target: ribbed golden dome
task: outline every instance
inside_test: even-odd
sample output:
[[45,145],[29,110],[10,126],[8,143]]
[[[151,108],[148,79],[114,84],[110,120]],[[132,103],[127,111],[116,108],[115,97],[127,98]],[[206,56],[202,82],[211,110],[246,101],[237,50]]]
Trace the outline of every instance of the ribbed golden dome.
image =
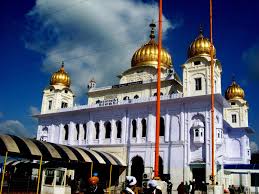
[[52,75],[50,82],[51,85],[64,85],[62,86],[70,87],[70,78],[67,72],[65,72],[64,66],[63,62],[62,65],[60,69]]
[[225,97],[227,100],[236,99],[244,99],[245,95],[244,91],[234,80],[232,83],[227,89],[225,93]]
[[[188,49],[188,58],[195,57],[193,56],[205,55],[210,56],[210,43],[209,39],[208,39],[203,36],[203,32],[202,27],[200,29],[200,33],[198,37],[192,42]],[[216,50],[213,44],[213,58],[217,57],[216,56]]]
[[[157,67],[158,61],[158,45],[155,40],[154,29],[156,25],[153,23],[151,24],[150,25],[151,29],[150,40],[135,52],[132,58],[131,63],[131,67],[144,66],[153,66]],[[172,65],[172,60],[170,55],[163,47],[161,50],[161,67],[167,68],[171,69]]]

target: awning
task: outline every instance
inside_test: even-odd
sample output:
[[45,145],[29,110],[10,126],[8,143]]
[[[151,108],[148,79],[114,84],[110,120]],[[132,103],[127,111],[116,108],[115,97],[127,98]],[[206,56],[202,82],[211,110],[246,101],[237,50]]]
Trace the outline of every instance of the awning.
[[8,150],[8,156],[13,157],[17,157],[30,159],[34,159],[38,160],[42,155],[42,159],[46,161],[57,161],[74,162],[93,163],[121,166],[126,166],[125,162],[115,154],[102,151],[98,151],[77,146],[69,146],[40,141],[33,139],[23,138],[11,135],[0,135],[0,155],[4,155]]

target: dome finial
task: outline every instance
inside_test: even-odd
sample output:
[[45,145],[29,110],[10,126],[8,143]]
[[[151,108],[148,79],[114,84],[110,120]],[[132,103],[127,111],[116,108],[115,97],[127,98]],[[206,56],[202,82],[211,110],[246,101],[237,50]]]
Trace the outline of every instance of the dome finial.
[[151,28],[150,38],[153,39],[155,38],[155,33],[154,35],[155,30],[154,30],[156,26],[154,22],[154,20],[151,21],[153,22],[149,25]]
[[202,24],[200,24],[199,31],[199,37],[203,37],[203,28]]
[[64,71],[64,61],[62,61],[60,71]]
[[203,34],[203,27],[201,23],[200,26],[199,30],[200,34]]

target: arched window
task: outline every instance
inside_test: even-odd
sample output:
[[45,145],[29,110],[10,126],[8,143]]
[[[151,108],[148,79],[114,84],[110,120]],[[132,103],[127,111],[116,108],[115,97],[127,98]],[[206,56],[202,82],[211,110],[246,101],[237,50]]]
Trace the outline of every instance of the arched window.
[[165,129],[164,118],[162,117],[160,117],[160,136],[164,136],[165,134]]
[[132,137],[136,137],[137,133],[137,123],[135,119],[132,121],[132,131],[133,129]]
[[77,133],[76,140],[79,140],[79,124],[76,124],[76,131]]
[[140,96],[136,95],[135,94],[134,99],[138,99],[139,97]]
[[85,124],[83,124],[84,134],[84,140],[86,140],[87,132],[87,125]]
[[160,176],[163,175],[163,171],[164,167],[163,164],[163,160],[161,156],[159,156],[159,174]]
[[199,129],[195,129],[195,137],[199,137]]
[[64,132],[65,132],[64,136],[64,140],[68,140],[69,132],[68,128],[69,130],[69,128],[67,124],[64,126]]
[[104,125],[105,127],[105,138],[110,138],[111,136],[111,123],[108,121],[106,121]]
[[121,138],[121,134],[122,128],[121,121],[116,121],[117,133],[117,138]]
[[130,97],[126,96],[122,99],[125,100],[129,100],[129,98]]
[[102,101],[98,100],[97,99],[96,104],[98,104]]
[[43,135],[47,135],[48,133],[48,128],[46,127],[45,126],[42,130]]
[[99,139],[100,126],[99,123],[96,122],[95,125],[96,133],[96,137],[94,138]]
[[142,124],[142,137],[146,137],[146,128],[147,128],[146,124],[146,120],[144,119],[143,118],[141,122]]

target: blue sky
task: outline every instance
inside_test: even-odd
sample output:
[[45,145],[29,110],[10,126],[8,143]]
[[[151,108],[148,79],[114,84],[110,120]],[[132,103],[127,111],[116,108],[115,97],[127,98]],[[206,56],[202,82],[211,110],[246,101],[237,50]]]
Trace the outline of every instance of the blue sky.
[[[48,85],[51,74],[59,68],[61,61],[65,61],[65,68],[71,74],[73,89],[77,95],[76,102],[83,105],[86,101],[85,95],[87,83],[91,78],[95,78],[98,86],[117,83],[116,76],[124,70],[130,67],[130,60],[135,50],[148,40],[149,30],[148,25],[157,14],[157,5],[155,0],[109,0],[105,1],[99,0],[76,0],[72,1],[66,0],[2,0],[0,8],[1,12],[0,19],[0,41],[1,63],[0,86],[1,90],[0,111],[0,127],[3,132],[7,131],[21,135],[32,136],[36,134],[37,121],[31,118],[31,114],[36,113],[40,110],[43,89]],[[217,58],[221,61],[223,69],[222,78],[222,93],[231,82],[233,73],[238,83],[245,89],[246,99],[250,104],[249,120],[250,124],[256,131],[259,127],[259,104],[258,99],[259,71],[259,34],[258,21],[259,1],[255,0],[246,1],[218,0],[214,2],[214,42],[217,52]],[[181,66],[186,60],[186,55],[188,47],[198,34],[200,24],[204,25],[204,33],[208,38],[209,32],[209,0],[198,0],[194,1],[186,0],[164,0],[163,8],[164,18],[163,28],[164,26],[163,45],[173,57],[174,67],[180,76],[182,73]],[[259,131],[251,138],[258,143],[259,139]]]

